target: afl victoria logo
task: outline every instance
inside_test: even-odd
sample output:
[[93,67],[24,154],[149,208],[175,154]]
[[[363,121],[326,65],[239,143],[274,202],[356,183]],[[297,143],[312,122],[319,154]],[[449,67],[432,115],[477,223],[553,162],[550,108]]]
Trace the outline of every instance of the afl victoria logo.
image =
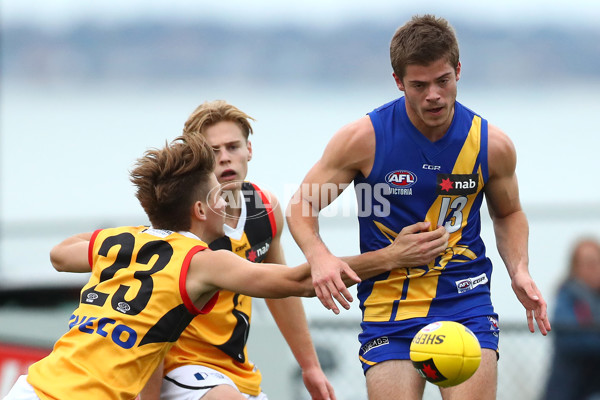
[[385,179],[388,184],[393,187],[399,187],[406,188],[410,187],[415,184],[417,180],[417,176],[413,173],[409,171],[405,170],[399,170],[390,172],[386,175]]

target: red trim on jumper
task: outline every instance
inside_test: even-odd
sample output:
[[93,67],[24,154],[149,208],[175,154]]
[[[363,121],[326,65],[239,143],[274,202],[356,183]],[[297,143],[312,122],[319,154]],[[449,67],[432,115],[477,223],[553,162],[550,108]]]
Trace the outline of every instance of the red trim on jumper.
[[183,300],[184,304],[189,311],[194,314],[205,314],[211,311],[217,301],[219,296],[219,292],[216,293],[204,306],[201,310],[196,307],[190,298],[186,288],[186,283],[187,275],[191,261],[192,257],[197,253],[201,251],[208,249],[203,246],[195,246],[189,251],[184,260],[180,276],[179,285],[180,292]]
[[266,210],[270,221],[272,233],[272,238],[275,238],[277,231],[277,227],[273,210],[272,206],[268,198],[265,194],[258,186],[253,183],[250,182],[256,191],[260,194],[261,198]]
[[98,235],[102,229],[97,229],[99,230],[94,231],[90,239],[90,240],[88,248],[88,262],[90,266],[90,269],[93,269],[93,249],[95,241]]

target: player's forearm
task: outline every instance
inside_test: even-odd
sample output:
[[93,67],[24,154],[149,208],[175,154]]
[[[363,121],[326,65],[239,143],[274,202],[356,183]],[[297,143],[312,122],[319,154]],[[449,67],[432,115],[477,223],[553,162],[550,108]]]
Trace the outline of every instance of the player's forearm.
[[286,265],[278,264],[262,263],[256,264],[247,262],[247,267],[238,278],[234,284],[227,282],[227,277],[218,279],[225,279],[223,285],[215,285],[237,293],[241,293],[253,297],[258,297],[274,299],[279,299],[291,296],[302,297],[315,297],[315,292],[312,282],[310,266],[306,263],[300,265],[292,268]]
[[503,217],[494,217],[493,220],[496,239],[496,244],[500,255],[504,262],[511,280],[517,274],[521,272],[529,273],[528,268],[529,261],[528,252],[528,245],[529,227],[527,219],[523,211],[518,211]]
[[286,265],[276,264],[262,264],[255,266],[264,269],[262,273],[254,275],[246,274],[246,278],[238,282],[238,286],[226,288],[237,293],[242,293],[252,297],[258,297],[278,299],[291,296],[304,297],[315,297],[315,291],[312,282],[310,267],[306,262],[296,267],[291,268]]
[[[394,258],[394,253],[390,245],[384,248],[377,250],[363,253],[359,255],[341,257],[341,259],[349,265],[351,269],[355,271],[361,279],[367,279],[398,267],[398,260]],[[296,280],[301,281],[306,293],[301,296],[305,297],[311,297],[315,296],[312,282],[310,279],[310,270],[308,264],[303,264],[293,269],[297,270]],[[358,283],[343,273],[342,278],[345,285],[348,287]]]
[[[270,298],[281,298],[291,296],[309,297],[314,295],[314,289],[312,288],[310,267],[306,264],[293,268],[281,264],[261,263],[253,263],[239,257],[230,251],[222,250],[195,253],[188,269],[187,281],[191,283],[187,287],[190,293],[201,295],[208,291],[223,289],[253,297]],[[227,274],[222,273],[227,270]]]
[[[343,257],[341,259],[347,263],[358,275],[362,279],[367,279],[393,269],[395,261],[391,259],[391,254],[388,247],[374,251],[366,252],[359,255]],[[347,286],[350,286],[356,283],[348,278],[347,276],[343,276],[342,279]]]

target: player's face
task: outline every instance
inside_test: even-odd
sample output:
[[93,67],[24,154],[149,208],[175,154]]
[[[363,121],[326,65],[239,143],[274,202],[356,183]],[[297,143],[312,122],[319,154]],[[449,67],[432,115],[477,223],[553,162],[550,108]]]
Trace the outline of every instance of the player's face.
[[221,121],[211,126],[205,130],[204,135],[208,143],[212,146],[216,159],[216,163],[215,174],[219,182],[223,185],[225,190],[235,190],[241,188],[241,183],[246,177],[248,169],[248,162],[251,158],[252,154],[251,144],[244,136],[241,129],[236,123],[229,121]]
[[460,77],[460,63],[456,71],[444,58],[425,66],[419,65],[408,65],[403,80],[394,75],[398,88],[405,93],[407,114],[417,129],[431,140],[438,140],[443,136],[451,124],[454,113],[454,107],[457,91],[457,82]]
[[203,235],[203,239],[210,242],[220,237],[224,236],[224,230],[223,226],[225,222],[225,214],[226,203],[222,196],[223,194],[222,188],[214,174],[211,174],[210,181],[210,185],[211,189],[206,202],[208,206],[206,212],[206,228]]
[[600,252],[594,244],[582,244],[578,251],[578,256],[577,260],[576,273],[579,279],[593,289],[600,290]]

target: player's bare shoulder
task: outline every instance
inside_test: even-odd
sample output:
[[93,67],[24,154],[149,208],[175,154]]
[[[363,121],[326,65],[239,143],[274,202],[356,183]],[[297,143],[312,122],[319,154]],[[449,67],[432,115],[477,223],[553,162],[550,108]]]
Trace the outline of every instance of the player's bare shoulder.
[[240,258],[230,251],[224,250],[214,250],[206,249],[206,250],[198,252],[192,257],[188,270],[187,280],[189,289],[190,283],[197,286],[196,290],[200,292],[206,291],[210,289],[215,289],[212,277],[222,273],[229,267],[231,263],[235,264]]
[[375,141],[375,132],[371,120],[368,116],[364,116],[356,120],[343,126],[334,136],[331,141],[337,141],[340,146],[344,146],[346,150],[350,150],[359,152],[371,147],[374,149]]
[[220,268],[219,266],[225,263],[226,264],[232,260],[236,261],[239,257],[230,251],[226,250],[216,250],[206,249],[206,250],[195,253],[190,264],[190,268],[194,267],[198,267],[206,270],[210,270],[213,268]]
[[516,165],[516,149],[510,137],[499,128],[490,124],[488,128],[488,161],[490,177],[509,175],[515,172]]
[[210,300],[216,291],[221,290],[223,284],[220,280],[225,275],[224,272],[236,267],[240,263],[245,261],[228,250],[219,250],[213,251],[208,249],[196,253],[192,258],[186,276],[186,289],[190,298],[199,309],[203,308],[206,303]]
[[325,151],[324,158],[329,157],[348,168],[351,168],[360,171],[364,174],[369,172],[372,166],[375,153],[375,131],[369,116],[364,116],[344,126],[336,132],[328,144]]

